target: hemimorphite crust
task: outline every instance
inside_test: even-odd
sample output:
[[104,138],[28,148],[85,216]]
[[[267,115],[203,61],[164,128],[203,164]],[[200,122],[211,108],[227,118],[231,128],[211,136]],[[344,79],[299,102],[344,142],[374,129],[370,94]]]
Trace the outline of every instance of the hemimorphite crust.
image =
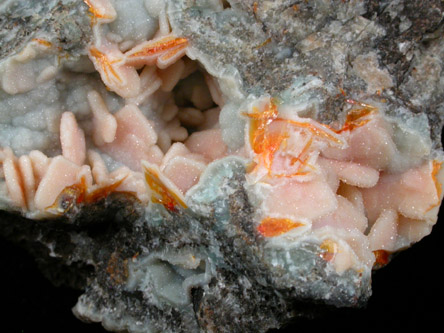
[[[138,1],[130,8],[110,0],[90,0],[81,2],[66,1],[47,15],[64,16],[68,7],[74,12],[73,23],[87,19],[90,39],[73,48],[55,44],[60,32],[51,28],[40,31],[1,62],[0,205],[5,210],[20,213],[45,231],[45,224],[69,238],[68,249],[58,254],[66,265],[79,260],[95,267],[74,311],[78,317],[101,322],[109,330],[139,332],[214,331],[266,331],[288,320],[310,302],[339,307],[363,306],[370,296],[371,271],[387,264],[391,254],[408,247],[432,232],[443,196],[443,155],[439,141],[443,115],[442,65],[430,55],[443,53],[443,39],[430,33],[443,18],[442,4],[424,23],[428,30],[415,27],[412,36],[428,36],[425,44],[416,39],[407,43],[402,36],[412,16],[401,7],[386,6],[392,18],[400,15],[406,26],[385,20],[385,12],[372,12],[373,1],[342,2],[336,6],[325,2],[257,1]],[[21,6],[21,1],[9,1],[0,8],[13,16],[31,8]],[[397,50],[387,51],[387,36],[399,42]],[[74,30],[65,44],[77,41],[83,29]],[[54,252],[56,239],[39,238]],[[416,72],[432,66],[436,69],[423,77]],[[27,235],[24,223],[15,227]],[[412,82],[417,82],[419,91],[412,90]],[[421,109],[422,102],[430,102],[430,107]],[[405,62],[416,64],[406,71]]]

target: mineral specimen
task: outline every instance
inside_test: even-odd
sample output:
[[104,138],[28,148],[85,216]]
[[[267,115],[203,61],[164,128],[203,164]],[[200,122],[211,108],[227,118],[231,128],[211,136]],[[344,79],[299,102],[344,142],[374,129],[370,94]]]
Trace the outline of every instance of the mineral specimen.
[[45,0],[37,3],[12,0],[0,4],[1,61],[0,66],[0,185],[1,231],[8,238],[41,245],[35,254],[47,262],[47,272],[69,270],[68,274],[47,273],[59,281],[85,290],[73,311],[82,320],[100,322],[107,330],[137,332],[263,332],[281,325],[293,317],[311,314],[315,303],[319,307],[355,307],[365,305],[371,293],[371,271],[387,264],[392,254],[409,247],[431,232],[443,197],[444,170],[440,137],[444,116],[443,26],[444,6],[442,1],[365,1],[135,0]]

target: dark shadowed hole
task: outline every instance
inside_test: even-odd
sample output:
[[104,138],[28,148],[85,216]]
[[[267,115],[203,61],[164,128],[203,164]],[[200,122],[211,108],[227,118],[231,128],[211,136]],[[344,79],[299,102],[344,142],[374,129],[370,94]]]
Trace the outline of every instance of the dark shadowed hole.
[[[210,109],[217,107],[211,96],[208,86],[205,80],[203,69],[199,69],[177,83],[173,90],[175,104],[182,110],[190,108],[200,110],[198,111],[204,112]],[[189,134],[191,134],[198,131],[198,125],[193,125],[192,122],[188,123],[186,119],[181,118],[181,111],[179,111],[179,118],[182,126],[186,128]]]

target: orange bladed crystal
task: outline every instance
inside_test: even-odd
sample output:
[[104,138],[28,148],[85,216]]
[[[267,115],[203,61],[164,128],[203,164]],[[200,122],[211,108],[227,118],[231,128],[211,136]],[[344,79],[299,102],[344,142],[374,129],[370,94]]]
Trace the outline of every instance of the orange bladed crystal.
[[278,236],[298,227],[304,226],[304,224],[299,222],[295,222],[290,219],[286,218],[274,218],[268,217],[263,219],[257,229],[263,236],[268,237],[273,237]]

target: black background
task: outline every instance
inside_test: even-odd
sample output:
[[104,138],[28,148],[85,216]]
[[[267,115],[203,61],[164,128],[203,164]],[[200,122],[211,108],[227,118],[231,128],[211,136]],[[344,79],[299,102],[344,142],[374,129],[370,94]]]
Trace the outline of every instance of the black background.
[[[411,248],[401,253],[386,267],[376,272],[373,278],[373,294],[366,309],[343,309],[314,320],[301,320],[279,331],[280,332],[303,332],[319,328],[336,330],[357,331],[367,328],[389,328],[393,329],[420,328],[423,332],[425,327],[434,324],[442,325],[444,314],[444,279],[442,274],[444,247],[444,213],[441,216],[432,233]],[[75,318],[71,310],[81,292],[69,288],[55,287],[43,277],[39,271],[33,258],[20,248],[0,238],[1,291],[0,300],[2,307],[0,332],[16,332],[20,333],[33,332],[64,332],[69,331],[87,333],[102,333],[107,332],[98,324],[86,324]]]

